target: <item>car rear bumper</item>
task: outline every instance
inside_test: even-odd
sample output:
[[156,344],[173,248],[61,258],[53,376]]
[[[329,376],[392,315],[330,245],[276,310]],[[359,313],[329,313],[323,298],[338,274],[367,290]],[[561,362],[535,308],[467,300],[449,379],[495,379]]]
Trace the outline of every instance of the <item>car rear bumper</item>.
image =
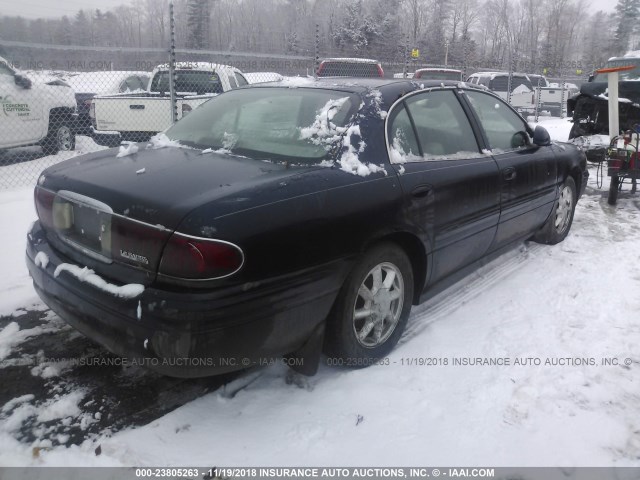
[[[48,306],[69,324],[113,353],[165,375],[188,378],[220,374],[268,363],[283,355],[294,352],[304,345],[327,316],[348,269],[348,262],[341,261],[283,277],[253,284],[237,285],[216,290],[177,292],[148,287],[137,297],[126,299],[114,296],[63,272],[55,277],[56,266],[68,261],[51,248],[37,221],[27,238],[26,261],[37,293]],[[46,267],[36,265],[35,258],[40,251],[49,257]]]

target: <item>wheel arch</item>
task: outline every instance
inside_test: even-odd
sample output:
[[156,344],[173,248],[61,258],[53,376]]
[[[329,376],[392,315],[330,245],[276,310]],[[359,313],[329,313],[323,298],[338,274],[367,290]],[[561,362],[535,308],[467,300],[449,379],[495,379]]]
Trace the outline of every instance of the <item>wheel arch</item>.
[[413,293],[413,305],[418,305],[420,297],[425,285],[427,274],[428,261],[424,243],[415,235],[408,232],[392,232],[376,238],[367,244],[363,250],[365,252],[377,245],[381,243],[393,243],[400,247],[406,254],[409,258],[413,271],[414,290]]

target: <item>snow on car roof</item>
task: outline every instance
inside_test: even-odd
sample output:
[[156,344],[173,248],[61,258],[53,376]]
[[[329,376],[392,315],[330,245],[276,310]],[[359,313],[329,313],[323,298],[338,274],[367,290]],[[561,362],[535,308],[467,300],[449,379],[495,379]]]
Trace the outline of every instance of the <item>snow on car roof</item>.
[[[494,71],[492,72],[478,72],[471,75],[472,76],[491,76],[492,79],[496,77],[497,76],[508,76],[509,72]],[[512,76],[522,77],[526,77],[527,75],[523,73],[516,72],[512,72]]]
[[[237,68],[227,65],[210,62],[176,62],[175,67],[176,69],[185,70],[201,70],[214,71],[220,69],[225,69],[230,70],[236,72],[241,72]],[[154,71],[161,70],[169,70],[169,64],[162,64],[155,67]]]

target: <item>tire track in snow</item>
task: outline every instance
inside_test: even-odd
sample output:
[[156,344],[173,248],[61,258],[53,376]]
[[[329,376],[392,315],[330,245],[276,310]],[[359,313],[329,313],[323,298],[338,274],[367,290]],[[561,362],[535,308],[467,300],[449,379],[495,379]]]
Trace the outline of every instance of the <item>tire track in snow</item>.
[[524,264],[529,262],[533,256],[547,246],[526,242],[490,262],[421,305],[414,306],[405,331],[399,342],[399,346],[419,335],[433,323],[444,320],[458,309],[491,288],[516,271]]

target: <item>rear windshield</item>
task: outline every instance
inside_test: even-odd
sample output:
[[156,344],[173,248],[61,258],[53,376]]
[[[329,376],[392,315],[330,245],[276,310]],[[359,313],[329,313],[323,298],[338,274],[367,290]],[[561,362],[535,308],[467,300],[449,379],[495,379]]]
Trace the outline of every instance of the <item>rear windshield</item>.
[[[176,93],[198,95],[207,94],[222,93],[223,91],[219,76],[215,72],[195,71],[183,71],[179,70],[175,72],[176,79],[175,84]],[[166,93],[170,92],[169,81],[169,71],[161,71],[156,74],[153,79],[150,90],[152,92],[157,92]]]
[[426,80],[449,80],[460,81],[462,77],[461,78],[461,73],[453,72],[444,72],[430,71],[422,72],[418,71],[414,77],[414,78],[418,78]]
[[323,62],[318,69],[318,76],[321,77],[340,76],[355,77],[363,77],[367,78],[374,77],[381,77],[377,64],[362,63],[356,62],[352,63],[346,62]]
[[340,144],[340,140],[360,103],[357,96],[349,93],[329,90],[302,88],[295,89],[283,88],[253,88],[229,91],[208,101],[190,113],[165,132],[168,137],[188,146],[268,160],[313,163],[330,158],[332,149]]
[[[494,91],[501,92],[507,92],[508,88],[508,75],[497,75],[490,81],[489,88]],[[517,88],[521,86],[525,86],[529,90],[534,90],[531,83],[526,77],[522,77],[512,76],[511,93]]]

